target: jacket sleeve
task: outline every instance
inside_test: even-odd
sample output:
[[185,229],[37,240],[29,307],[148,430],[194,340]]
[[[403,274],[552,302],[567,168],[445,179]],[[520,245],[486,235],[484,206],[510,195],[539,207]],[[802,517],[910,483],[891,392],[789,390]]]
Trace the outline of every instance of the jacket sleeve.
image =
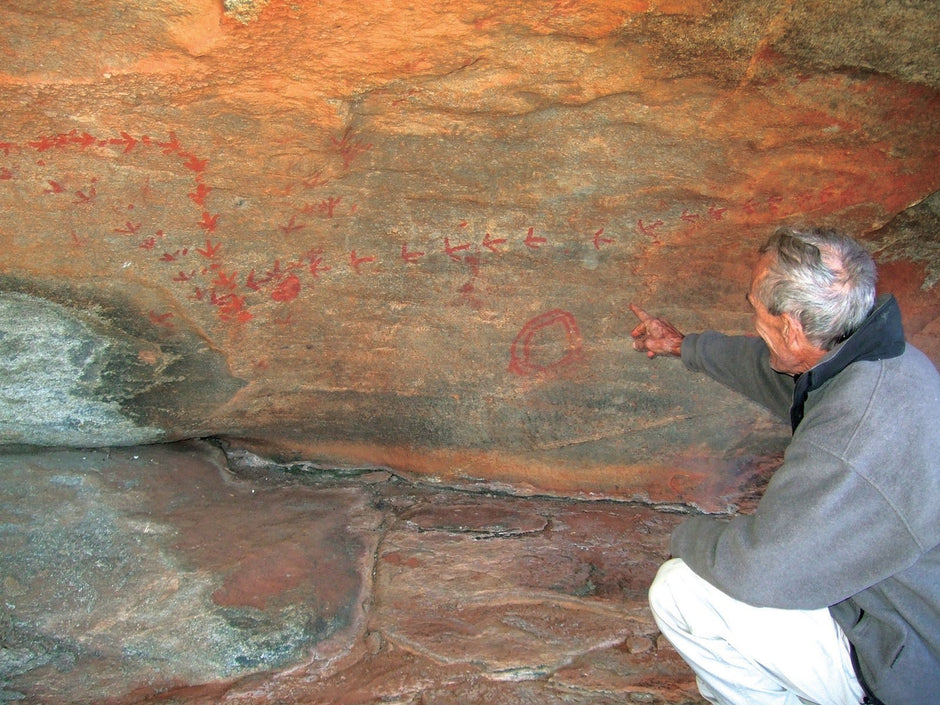
[[707,331],[700,334],[689,334],[685,336],[681,349],[681,358],[685,366],[692,371],[704,373],[733,390],[763,406],[782,419],[789,420],[789,411],[792,401],[794,386],[793,377],[772,370],[769,363],[769,352],[763,340],[755,336],[727,336],[714,331]]
[[753,515],[739,515],[729,520],[702,516],[684,522],[672,533],[671,554],[682,559],[699,575],[734,598],[756,606],[798,609],[820,609],[837,603],[909,566],[921,552],[906,523],[889,501],[844,458],[807,438],[794,438],[779,469],[775,473]]

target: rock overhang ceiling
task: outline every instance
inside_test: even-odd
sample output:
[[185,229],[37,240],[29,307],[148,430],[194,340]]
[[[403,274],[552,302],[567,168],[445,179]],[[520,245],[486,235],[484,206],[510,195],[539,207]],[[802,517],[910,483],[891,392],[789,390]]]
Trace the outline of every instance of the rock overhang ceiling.
[[0,163],[1,442],[104,446],[222,434],[258,450],[333,464],[381,464],[463,483],[494,483],[520,490],[686,501],[721,510],[746,476],[778,453],[786,431],[757,409],[666,360],[649,361],[629,350],[630,300],[669,316],[685,329],[749,330],[743,295],[755,246],[780,222],[840,226],[870,241],[882,266],[882,287],[899,293],[910,339],[938,360],[936,191],[938,186],[938,19],[931,3],[697,1],[418,3],[391,2],[65,2],[4,4]]

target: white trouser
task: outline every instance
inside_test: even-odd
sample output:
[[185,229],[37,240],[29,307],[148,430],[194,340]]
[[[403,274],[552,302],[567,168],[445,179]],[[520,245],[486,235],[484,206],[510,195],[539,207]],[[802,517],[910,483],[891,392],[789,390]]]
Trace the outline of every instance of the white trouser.
[[658,626],[695,673],[700,691],[708,701],[717,705],[800,705],[805,702],[823,705],[857,705],[862,702],[863,692],[852,669],[848,640],[826,609],[810,611],[754,607],[732,598],[695,574],[681,559],[671,559],[661,567],[650,589],[650,604]]

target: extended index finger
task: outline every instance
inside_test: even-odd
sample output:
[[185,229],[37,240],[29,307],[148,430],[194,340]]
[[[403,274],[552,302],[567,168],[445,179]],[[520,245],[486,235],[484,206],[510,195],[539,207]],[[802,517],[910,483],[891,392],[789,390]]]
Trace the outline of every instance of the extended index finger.
[[647,323],[653,320],[653,317],[651,316],[638,306],[634,303],[630,303],[629,306],[630,310],[639,318],[642,323]]

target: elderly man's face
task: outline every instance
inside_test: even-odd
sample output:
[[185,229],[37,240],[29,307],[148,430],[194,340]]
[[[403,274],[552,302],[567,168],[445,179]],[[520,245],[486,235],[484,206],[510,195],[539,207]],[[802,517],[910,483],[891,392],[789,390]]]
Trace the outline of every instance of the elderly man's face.
[[768,267],[768,259],[765,255],[755,264],[750,288],[746,297],[753,310],[753,322],[757,333],[767,345],[770,353],[770,365],[776,371],[791,375],[799,374],[807,369],[799,353],[789,343],[789,324],[786,317],[770,313],[757,296],[757,286],[767,273]]

